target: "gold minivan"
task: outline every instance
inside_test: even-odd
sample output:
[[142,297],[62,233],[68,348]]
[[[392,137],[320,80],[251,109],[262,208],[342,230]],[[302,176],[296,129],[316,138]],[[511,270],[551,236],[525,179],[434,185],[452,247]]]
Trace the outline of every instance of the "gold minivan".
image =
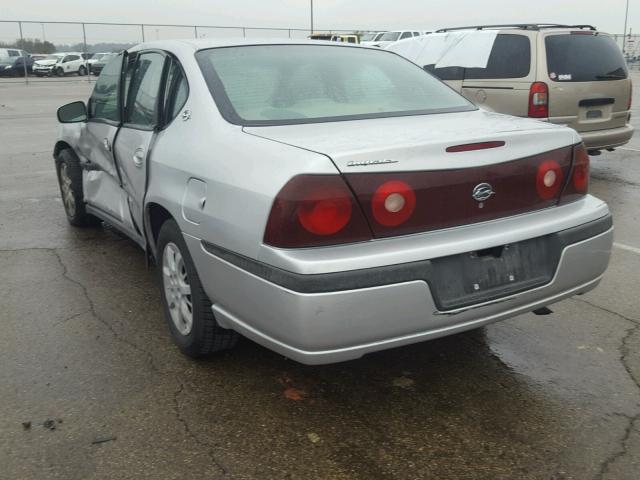
[[613,38],[589,25],[566,26],[562,25],[525,24],[517,25],[480,26],[437,30],[443,32],[466,30],[499,30],[485,68],[468,68],[456,67],[434,68],[433,64],[425,67],[476,104],[501,113],[543,119],[553,123],[568,125],[579,133],[591,154],[598,154],[600,150],[613,148],[627,143],[633,135],[634,128],[629,124],[632,93],[632,85],[624,58]]

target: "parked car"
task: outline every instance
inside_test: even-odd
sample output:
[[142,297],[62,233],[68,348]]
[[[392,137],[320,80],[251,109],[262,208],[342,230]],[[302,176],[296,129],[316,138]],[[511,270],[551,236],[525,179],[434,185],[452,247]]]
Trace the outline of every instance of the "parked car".
[[377,40],[379,40],[382,35],[387,32],[384,31],[380,32],[362,35],[360,39],[360,44],[366,46],[371,46],[375,45]]
[[104,52],[102,53],[93,53],[90,58],[87,58],[88,71],[91,72],[92,70],[91,66],[101,60],[102,57],[111,53]]
[[89,65],[90,71],[93,75],[100,75],[103,69],[113,58],[117,57],[117,53],[109,53],[107,54],[101,54],[97,61]]
[[50,76],[53,74],[57,64],[65,55],[58,53],[47,55],[44,59],[36,60],[33,66],[33,73],[37,76]]
[[50,75],[64,76],[70,74],[86,75],[88,71],[86,62],[91,54],[85,54],[77,52],[66,52],[53,54],[43,60],[36,61],[34,65],[34,74],[41,76],[52,76]]
[[[567,125],[578,131],[590,153],[597,154],[604,149],[611,149],[628,143],[635,130],[629,122],[632,96],[632,86],[625,61],[618,46],[610,35],[597,31],[595,27],[584,25],[574,26],[529,24],[508,26],[481,26],[439,30],[444,36],[460,32],[496,32],[495,40],[484,68],[465,68],[465,65],[440,68],[433,64],[424,66],[472,101],[498,112],[519,116],[536,118],[559,124]],[[389,48],[398,49],[398,45]]]
[[483,111],[416,65],[389,51],[346,44],[321,44],[313,41],[265,42],[204,39],[145,43],[120,54],[103,69],[88,103],[74,102],[57,110],[62,127],[53,152],[64,207],[70,224],[81,226],[105,221],[124,232],[156,260],[166,321],[176,344],[188,355],[199,356],[231,348],[240,334],[302,363],[317,364],[357,358],[367,353],[460,332],[543,307],[596,287],[608,265],[613,231],[608,205],[588,193],[589,159],[577,133],[567,127]]
[[339,34],[323,33],[318,34],[311,34],[308,38],[312,40],[319,40],[340,42],[356,44],[360,43],[359,36],[354,34]]
[[24,76],[31,73],[34,61],[31,57],[30,54],[23,50],[15,49],[6,49],[2,48],[0,51],[0,76]]
[[371,45],[377,47],[385,47],[397,41],[407,39],[424,35],[424,33],[419,31],[388,31],[379,36]]

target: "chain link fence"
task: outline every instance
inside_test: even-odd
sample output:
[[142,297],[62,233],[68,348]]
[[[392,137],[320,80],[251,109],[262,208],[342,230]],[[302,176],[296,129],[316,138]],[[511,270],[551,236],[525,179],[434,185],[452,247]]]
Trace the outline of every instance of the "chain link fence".
[[[192,25],[152,24],[127,24],[96,22],[52,22],[0,20],[0,50],[9,48],[23,50],[33,55],[70,52],[91,54],[117,52],[144,41],[191,38],[243,38],[302,39],[307,38],[311,33],[310,29],[298,28]],[[0,82],[5,83],[24,83],[54,81],[77,81],[78,77],[74,75],[61,77],[39,78],[28,72],[28,64],[23,62],[23,71],[10,71],[11,75],[7,76],[0,72]],[[347,30],[324,30],[314,29],[313,33],[352,33]],[[87,74],[82,80],[90,82],[96,79]],[[89,71],[86,58],[84,71]]]
[[[99,53],[117,52],[144,41],[186,38],[228,38],[232,37],[286,39],[303,39],[312,33],[308,28],[294,28],[196,25],[146,24],[127,24],[96,22],[51,22],[0,20],[0,48],[18,48],[34,55],[66,52]],[[614,34],[613,36],[620,48],[624,48],[625,54],[630,64],[640,64],[640,35],[630,35]],[[0,71],[0,83],[25,83],[45,81],[78,81],[78,76],[53,77],[44,79],[28,74],[28,65],[23,62],[23,72],[12,71],[13,77],[6,78]],[[354,33],[354,30],[326,30],[314,29],[313,33]],[[80,80],[91,82],[94,78],[90,74]],[[85,60],[85,71],[89,71],[88,60]]]

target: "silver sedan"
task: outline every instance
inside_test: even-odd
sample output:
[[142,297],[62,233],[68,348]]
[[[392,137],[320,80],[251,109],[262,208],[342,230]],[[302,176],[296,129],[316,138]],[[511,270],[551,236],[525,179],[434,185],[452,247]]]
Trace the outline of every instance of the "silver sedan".
[[201,356],[233,347],[240,334],[302,363],[315,364],[348,360],[375,351],[456,333],[527,312],[547,313],[545,306],[596,287],[608,265],[614,227],[606,203],[588,194],[589,160],[578,135],[570,128],[482,111],[416,65],[394,53],[366,47],[318,42],[195,41],[146,42],[118,55],[103,69],[89,101],[64,105],[57,113],[62,126],[53,153],[66,215],[74,227],[107,222],[133,239],[157,265],[165,316],[175,343],[188,355]]

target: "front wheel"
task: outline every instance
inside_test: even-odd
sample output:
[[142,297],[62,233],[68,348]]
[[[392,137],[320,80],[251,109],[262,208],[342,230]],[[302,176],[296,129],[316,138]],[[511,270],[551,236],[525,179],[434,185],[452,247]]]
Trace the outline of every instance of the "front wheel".
[[64,75],[64,71],[62,67],[58,67],[56,70],[56,75],[60,77],[63,77]]
[[67,218],[70,224],[76,226],[83,226],[98,225],[101,221],[96,217],[87,213],[85,207],[82,182],[82,171],[79,159],[72,150],[64,149],[57,155],[55,164],[58,178],[61,196]]
[[222,328],[217,323],[211,308],[212,305],[203,288],[182,234],[176,222],[170,219],[163,224],[158,235],[157,256],[164,314],[174,341],[183,353],[192,357],[200,357],[232,348],[237,342],[239,336],[235,331]]

